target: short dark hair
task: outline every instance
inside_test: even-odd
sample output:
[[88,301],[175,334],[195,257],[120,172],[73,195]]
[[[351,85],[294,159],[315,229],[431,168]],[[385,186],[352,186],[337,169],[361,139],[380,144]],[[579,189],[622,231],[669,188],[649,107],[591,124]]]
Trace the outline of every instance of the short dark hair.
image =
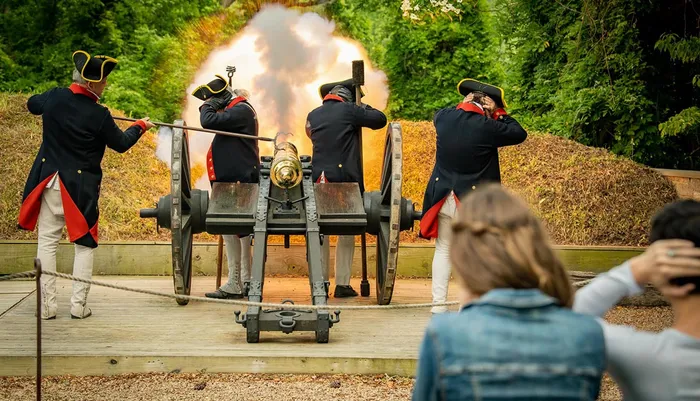
[[696,247],[700,247],[700,202],[693,200],[680,200],[667,205],[654,216],[651,223],[650,242],[666,239],[682,239],[694,242]]

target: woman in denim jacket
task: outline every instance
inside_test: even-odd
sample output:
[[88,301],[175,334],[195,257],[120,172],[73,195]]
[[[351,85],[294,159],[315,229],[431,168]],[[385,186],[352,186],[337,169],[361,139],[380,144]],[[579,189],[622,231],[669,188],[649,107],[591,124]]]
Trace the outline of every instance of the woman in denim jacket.
[[575,313],[571,309],[575,294],[566,272],[550,246],[542,225],[524,203],[497,185],[492,184],[473,191],[460,206],[452,226],[451,260],[461,285],[463,307],[460,312],[434,316],[428,327],[421,347],[413,400],[596,400],[605,366],[605,342],[601,325],[593,318]]

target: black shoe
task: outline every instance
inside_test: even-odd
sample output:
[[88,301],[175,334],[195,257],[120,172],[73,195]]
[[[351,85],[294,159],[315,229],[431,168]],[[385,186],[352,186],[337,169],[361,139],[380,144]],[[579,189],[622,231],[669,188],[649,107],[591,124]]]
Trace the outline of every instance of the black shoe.
[[239,299],[244,298],[244,294],[234,294],[225,292],[218,288],[216,292],[205,293],[205,297],[209,298],[222,299]]
[[91,310],[88,314],[82,317],[74,316],[76,315],[71,314],[71,319],[85,319],[91,316],[92,314]]
[[336,285],[334,293],[334,297],[337,298],[355,297],[359,294],[349,285],[344,286],[340,286]]

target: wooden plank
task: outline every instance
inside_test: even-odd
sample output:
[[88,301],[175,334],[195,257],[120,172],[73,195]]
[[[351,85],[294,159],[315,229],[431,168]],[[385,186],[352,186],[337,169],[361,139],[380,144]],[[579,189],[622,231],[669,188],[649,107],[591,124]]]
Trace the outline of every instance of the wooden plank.
[[[409,377],[415,375],[417,360],[408,358],[338,358],[329,356],[309,358],[270,356],[255,357],[243,356],[142,356],[138,355],[122,356],[73,356],[69,355],[53,356],[43,355],[42,360],[42,373],[47,376],[68,375],[82,375],[101,376],[131,373],[146,373],[159,372],[196,373],[201,372],[216,373],[319,374],[385,374]],[[36,363],[33,357],[12,357],[0,355],[0,376],[33,376],[36,372]]]
[[[316,344],[313,332],[285,334],[262,332],[260,344],[246,344],[244,329],[233,322],[234,307],[193,302],[182,308],[174,300],[92,286],[89,303],[94,315],[87,320],[71,320],[69,314],[70,283],[59,280],[59,313],[56,320],[44,321],[42,338],[46,374],[112,374],[116,373],[205,369],[218,372],[321,373],[325,372],[413,374],[415,361],[425,325],[430,317],[429,309],[366,311],[346,311],[341,314],[341,322],[331,329],[330,344]],[[30,297],[2,318],[0,326],[0,375],[24,375],[33,373],[35,338],[34,298]],[[276,278],[265,281],[265,301],[276,301],[291,298],[298,302],[309,302],[308,280],[301,278]],[[430,282],[425,280],[409,280],[401,283],[395,294],[394,303],[420,302],[430,299]],[[172,281],[168,278],[107,277],[108,281],[133,287],[172,292]],[[194,278],[193,294],[200,295],[213,287],[214,278]],[[373,304],[375,299],[358,297],[353,299],[329,299],[332,304]],[[387,327],[402,335],[402,341],[396,342],[394,337],[386,334]]]
[[[104,375],[147,372],[196,371],[242,373],[324,373],[413,375],[420,345],[430,314],[429,308],[346,311],[341,314],[341,321],[331,329],[329,344],[316,344],[313,332],[285,334],[278,332],[262,332],[259,344],[248,344],[245,340],[245,329],[233,322],[233,312],[239,308],[224,305],[195,302],[180,307],[171,299],[93,286],[88,301],[94,315],[87,320],[72,320],[69,314],[70,282],[58,279],[58,315],[56,320],[43,321],[43,367],[45,375]],[[0,376],[33,375],[35,367],[35,298],[31,296],[0,318]],[[308,280],[304,278],[270,278],[265,282],[264,300],[274,302],[289,298],[299,303],[310,302]],[[431,302],[431,280],[398,280],[392,304]],[[136,288],[145,288],[172,294],[172,279],[164,277],[147,278],[112,276],[101,280]],[[214,287],[214,277],[198,277],[193,280],[193,295],[201,295]],[[375,297],[330,300],[330,304],[375,304]],[[17,289],[33,282],[0,282],[0,290]],[[457,298],[456,283],[450,282],[449,300]],[[351,283],[358,288],[358,279]]]
[[[96,249],[94,275],[171,275],[171,247],[169,243],[159,242],[136,242],[132,243],[103,243]],[[642,252],[642,248],[600,247],[566,247],[555,247],[567,269],[579,271],[605,271]],[[306,276],[308,272],[306,260],[306,248],[301,245],[292,245],[287,250],[280,244],[270,244],[268,248],[268,259],[266,267],[266,275],[279,275]],[[430,277],[434,248],[432,244],[407,245],[400,247],[398,278]],[[36,243],[28,241],[17,242],[3,241],[0,245],[0,274],[12,273],[32,269],[32,261],[36,254]],[[213,276],[216,272],[217,243],[195,243],[193,247],[193,266],[195,275]],[[57,257],[57,267],[60,272],[71,273],[74,253],[72,244],[64,242],[59,245]],[[376,270],[376,252],[373,244],[368,244],[368,270],[370,277],[374,277]],[[357,278],[361,272],[361,248],[357,246],[354,254],[352,274]],[[330,264],[334,264],[335,252],[332,246]],[[335,273],[331,267],[331,277]]]
[[25,299],[29,296],[33,294],[33,292],[23,292],[25,293],[13,294],[0,294],[0,319],[3,316],[14,307],[19,304]]

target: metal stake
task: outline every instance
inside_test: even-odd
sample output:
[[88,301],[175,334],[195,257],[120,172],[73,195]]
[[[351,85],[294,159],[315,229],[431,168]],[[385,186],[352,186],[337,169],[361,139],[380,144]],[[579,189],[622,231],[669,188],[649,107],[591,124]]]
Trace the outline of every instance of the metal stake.
[[41,325],[42,321],[41,316],[41,286],[40,282],[42,273],[41,262],[39,258],[34,258],[34,266],[36,270],[36,291],[37,297],[36,301],[37,333],[37,347],[36,356],[37,360],[36,373],[36,396],[37,401],[41,401],[41,391],[42,373],[41,368],[42,364],[41,360],[42,352],[42,346],[41,341],[42,337],[41,332]]

